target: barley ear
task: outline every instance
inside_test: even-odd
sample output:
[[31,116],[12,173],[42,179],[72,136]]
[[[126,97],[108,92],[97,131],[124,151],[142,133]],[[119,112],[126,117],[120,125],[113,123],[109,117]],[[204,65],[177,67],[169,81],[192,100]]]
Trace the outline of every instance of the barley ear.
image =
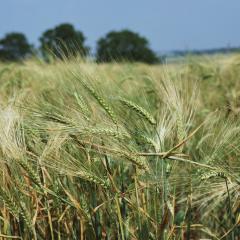
[[155,125],[156,123],[155,119],[153,117],[149,112],[135,103],[131,101],[127,100],[123,98],[120,98],[120,102],[124,105],[128,107],[130,109],[134,111],[138,114],[146,119],[150,124]]

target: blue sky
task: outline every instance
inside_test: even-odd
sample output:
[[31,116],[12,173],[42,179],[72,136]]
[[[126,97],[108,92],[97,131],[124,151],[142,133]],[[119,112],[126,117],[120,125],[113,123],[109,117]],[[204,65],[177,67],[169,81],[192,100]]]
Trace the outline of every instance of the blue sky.
[[152,48],[156,51],[164,51],[177,49],[181,50],[192,49],[202,49],[229,46],[240,46],[240,0],[1,0],[0,5],[0,37],[3,37],[5,33],[13,31],[19,31],[25,33],[31,43],[38,44],[38,39],[42,32],[49,28],[53,27],[60,23],[68,22],[74,24],[75,27],[83,32],[87,38],[87,44],[93,49],[98,38],[104,35],[111,30],[119,30],[127,28],[134,31],[138,32],[149,39]]

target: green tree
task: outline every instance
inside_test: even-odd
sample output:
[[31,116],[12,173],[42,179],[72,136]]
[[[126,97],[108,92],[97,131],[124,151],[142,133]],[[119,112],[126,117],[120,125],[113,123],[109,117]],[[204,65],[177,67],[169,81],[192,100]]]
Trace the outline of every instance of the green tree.
[[62,58],[63,56],[67,57],[71,56],[75,56],[79,54],[83,56],[87,55],[89,51],[89,48],[84,45],[85,39],[85,37],[82,32],[76,30],[73,25],[65,23],[59,25],[52,29],[50,29],[44,32],[40,38],[41,45],[40,49],[41,49],[43,56],[47,56],[49,52],[53,53],[56,57]]
[[32,46],[29,44],[27,39],[24,34],[20,33],[9,33],[2,39],[0,39],[0,60],[7,61],[17,61],[23,59],[28,56],[32,54]]
[[99,39],[97,43],[97,61],[104,62],[117,61],[121,61],[125,60],[130,61],[136,61],[150,63],[154,63],[159,62],[159,59],[153,51],[149,48],[149,44],[146,38],[141,36],[137,33],[133,32],[129,30],[123,30],[121,31],[112,31],[108,33],[105,37]]

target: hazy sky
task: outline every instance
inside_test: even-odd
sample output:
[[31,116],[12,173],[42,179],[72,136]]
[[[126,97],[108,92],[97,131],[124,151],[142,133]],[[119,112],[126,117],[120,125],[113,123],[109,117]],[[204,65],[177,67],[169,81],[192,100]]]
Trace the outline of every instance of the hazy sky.
[[145,36],[149,39],[151,46],[155,51],[163,51],[177,49],[201,49],[219,47],[230,45],[233,46],[240,46],[240,0],[84,0],[0,0],[0,37],[3,37],[5,33],[13,31],[19,31],[25,33],[31,43],[38,44],[38,39],[42,32],[49,28],[53,27],[60,23],[68,22],[74,24],[76,28],[84,32],[87,39],[87,43],[93,50],[97,39],[111,30],[120,30],[126,28],[136,31]]

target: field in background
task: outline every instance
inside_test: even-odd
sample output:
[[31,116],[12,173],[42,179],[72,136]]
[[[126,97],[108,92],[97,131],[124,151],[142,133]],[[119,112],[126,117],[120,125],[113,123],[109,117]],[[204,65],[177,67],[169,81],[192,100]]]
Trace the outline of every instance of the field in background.
[[77,60],[47,64],[34,59],[21,64],[0,64],[0,178],[0,237],[24,239],[179,239],[240,239],[240,203],[239,195],[240,187],[240,122],[239,118],[240,106],[240,55],[209,57],[190,57],[181,62],[150,66],[138,63],[134,64],[98,64]]

